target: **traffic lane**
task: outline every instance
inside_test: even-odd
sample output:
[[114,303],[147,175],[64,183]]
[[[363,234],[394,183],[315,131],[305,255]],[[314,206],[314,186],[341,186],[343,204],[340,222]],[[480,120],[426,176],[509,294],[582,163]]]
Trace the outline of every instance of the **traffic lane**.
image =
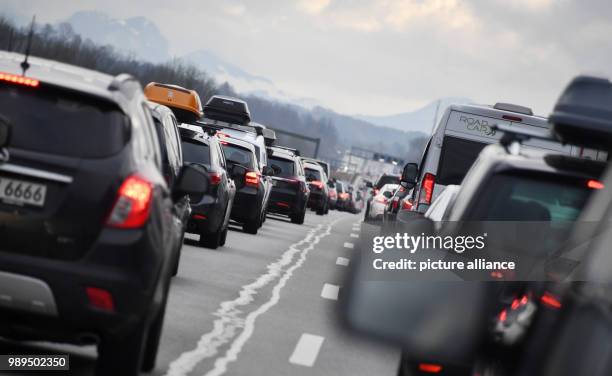
[[[193,347],[202,332],[210,330],[214,318],[211,314],[221,302],[235,297],[243,284],[250,282],[265,270],[267,264],[277,258],[279,254],[291,244],[304,237],[304,232],[316,226],[321,218],[309,215],[304,225],[296,225],[284,220],[268,220],[256,235],[247,234],[233,225],[225,246],[214,250],[194,246],[197,236],[188,235],[182,251],[179,273],[172,281],[156,369],[152,374],[161,375],[165,373],[170,362],[183,352]],[[1,354],[16,354],[59,353],[68,354],[77,361],[71,375],[92,375],[97,354],[94,346],[72,346],[50,343],[30,342],[24,343],[0,341]]]
[[[282,291],[279,303],[258,319],[252,336],[237,357],[236,361],[228,364],[226,373],[230,375],[385,375],[396,375],[400,355],[397,349],[365,340],[346,332],[340,323],[339,301],[334,298],[342,299],[343,285],[350,261],[355,256],[356,248],[349,248],[361,238],[361,226],[355,226],[362,216],[344,213],[330,212],[332,219],[340,219],[333,225],[330,235],[321,240],[308,254],[303,266],[295,272]],[[377,228],[371,227],[367,230],[374,232]]]

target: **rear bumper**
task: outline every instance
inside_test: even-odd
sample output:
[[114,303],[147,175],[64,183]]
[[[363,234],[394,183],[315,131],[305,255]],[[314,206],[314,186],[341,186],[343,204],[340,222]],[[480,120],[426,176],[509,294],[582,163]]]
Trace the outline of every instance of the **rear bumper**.
[[[15,338],[44,339],[77,343],[84,333],[100,335],[120,333],[156,313],[163,297],[163,276],[169,273],[170,246],[164,246],[158,234],[142,230],[103,229],[99,238],[85,258],[77,261],[63,261],[5,253],[0,250],[0,268],[4,284],[0,286],[0,296],[4,296],[0,303],[0,336]],[[105,290],[111,294],[114,307],[114,311],[104,311],[91,306],[86,291],[87,286]],[[45,296],[45,289],[50,293]]]
[[210,197],[209,200],[205,200],[201,203],[191,205],[191,215],[187,225],[187,232],[196,234],[216,232],[221,226],[225,218],[224,215],[224,208],[220,202],[215,198]]
[[321,208],[325,207],[326,202],[328,199],[324,192],[311,191],[309,196],[308,205],[313,208]]
[[286,214],[290,214],[304,210],[307,198],[307,197],[304,193],[300,191],[281,188],[275,188],[272,190],[268,206],[268,211],[273,213]]

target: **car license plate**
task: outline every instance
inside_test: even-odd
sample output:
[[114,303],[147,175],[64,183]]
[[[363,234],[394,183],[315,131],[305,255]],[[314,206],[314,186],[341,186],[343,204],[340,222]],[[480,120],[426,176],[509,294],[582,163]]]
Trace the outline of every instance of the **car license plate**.
[[32,183],[24,181],[0,177],[0,201],[21,206],[27,204],[40,207],[44,206],[47,188],[45,185]]

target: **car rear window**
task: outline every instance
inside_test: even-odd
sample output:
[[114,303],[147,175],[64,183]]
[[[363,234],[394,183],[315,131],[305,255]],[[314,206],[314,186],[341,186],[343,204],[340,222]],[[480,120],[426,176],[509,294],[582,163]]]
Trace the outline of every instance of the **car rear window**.
[[389,175],[385,175],[380,177],[376,184],[375,188],[377,189],[381,189],[384,185],[389,184],[399,184],[401,179],[397,176]]
[[184,140],[181,142],[183,153],[183,158],[185,162],[198,163],[210,165],[210,146],[200,142],[192,142]]
[[446,136],[443,143],[436,182],[443,185],[459,185],[474,162],[482,150],[488,144],[458,138],[449,136]]
[[483,220],[498,221],[502,220],[517,221],[548,221],[561,224],[576,220],[591,194],[593,190],[586,185],[588,180],[557,176],[514,174],[500,174],[491,178],[487,184],[485,190],[479,197],[470,217],[474,220]]
[[0,85],[0,116],[4,117],[12,126],[11,146],[32,151],[79,158],[101,158],[116,154],[123,148],[128,138],[128,118],[114,104],[79,93],[75,94],[41,89],[34,89]]
[[310,180],[322,181],[321,173],[319,170],[311,168],[305,167],[305,174],[307,179]]
[[269,162],[271,167],[275,172],[275,176],[284,177],[291,177],[296,175],[295,170],[295,164],[293,160],[281,158],[271,157]]
[[225,142],[222,144],[226,159],[228,163],[238,164],[243,166],[249,169],[255,169],[254,156],[253,152],[251,150],[235,145],[230,144]]

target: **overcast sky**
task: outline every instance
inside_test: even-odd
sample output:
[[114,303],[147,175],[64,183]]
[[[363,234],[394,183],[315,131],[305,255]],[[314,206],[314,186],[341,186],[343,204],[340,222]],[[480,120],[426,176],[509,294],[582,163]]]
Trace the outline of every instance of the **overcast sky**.
[[252,74],[269,78],[279,88],[297,96],[313,98],[335,110],[350,114],[389,114],[413,110],[440,97],[468,97],[480,103],[512,102],[532,107],[537,114],[548,115],[561,90],[573,75],[588,72],[612,77],[612,1],[606,0],[353,0],[279,0],[273,1],[209,0],[155,0],[141,1],[89,0],[69,1],[3,0],[7,8],[18,8],[21,13],[35,13],[42,22],[57,22],[80,10],[99,10],[119,19],[142,15],[154,21],[170,42],[171,52],[178,56],[204,48]]

